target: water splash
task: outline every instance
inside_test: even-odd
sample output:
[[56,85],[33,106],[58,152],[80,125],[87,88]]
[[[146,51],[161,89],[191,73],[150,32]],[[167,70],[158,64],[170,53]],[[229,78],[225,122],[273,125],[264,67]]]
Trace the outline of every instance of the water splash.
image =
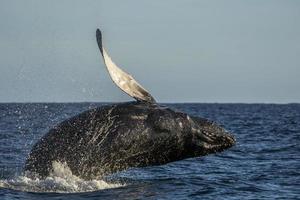
[[11,179],[4,180],[0,180],[0,187],[29,192],[43,192],[64,193],[68,193],[87,192],[96,191],[106,189],[116,188],[124,186],[124,184],[114,183],[109,183],[103,180],[91,180],[87,181],[80,178],[72,174],[72,172],[66,163],[55,162],[52,163],[53,171],[48,177],[44,179],[34,178],[30,176],[24,175],[15,177]]

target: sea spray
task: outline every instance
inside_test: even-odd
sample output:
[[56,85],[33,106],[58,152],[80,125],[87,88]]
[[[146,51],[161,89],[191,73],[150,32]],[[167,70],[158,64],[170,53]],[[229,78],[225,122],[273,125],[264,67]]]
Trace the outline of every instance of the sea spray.
[[89,192],[99,190],[115,188],[124,186],[123,184],[115,183],[109,183],[103,180],[98,179],[86,181],[72,174],[72,172],[66,163],[62,163],[55,161],[51,164],[53,169],[49,176],[44,179],[41,179],[27,175],[26,174],[9,179],[4,180],[0,180],[0,187],[29,192],[43,192],[66,193]]

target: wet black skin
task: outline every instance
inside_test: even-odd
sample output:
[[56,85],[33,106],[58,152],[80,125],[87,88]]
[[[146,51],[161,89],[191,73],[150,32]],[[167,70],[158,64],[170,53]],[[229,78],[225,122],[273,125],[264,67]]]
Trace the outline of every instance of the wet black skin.
[[235,141],[232,135],[216,124],[205,119],[189,116],[186,114],[153,104],[148,104],[140,102],[127,103],[107,106],[89,110],[63,122],[51,130],[34,146],[25,164],[25,170],[35,173],[42,177],[48,176],[52,169],[52,161],[66,162],[74,174],[82,178],[87,179],[99,177],[133,167],[141,167],[165,164],[171,162],[193,157],[203,156],[208,154],[222,151],[234,145]]

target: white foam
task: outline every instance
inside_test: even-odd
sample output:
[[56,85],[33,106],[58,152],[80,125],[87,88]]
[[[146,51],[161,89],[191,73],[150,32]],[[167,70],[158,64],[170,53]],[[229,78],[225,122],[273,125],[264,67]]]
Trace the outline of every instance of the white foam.
[[72,172],[66,163],[54,162],[52,164],[53,170],[51,174],[45,179],[33,178],[25,175],[16,177],[11,179],[4,180],[0,180],[0,187],[29,192],[45,192],[66,193],[89,192],[94,191],[115,188],[125,186],[118,183],[109,183],[103,180],[93,180],[87,181],[80,178],[72,174]]

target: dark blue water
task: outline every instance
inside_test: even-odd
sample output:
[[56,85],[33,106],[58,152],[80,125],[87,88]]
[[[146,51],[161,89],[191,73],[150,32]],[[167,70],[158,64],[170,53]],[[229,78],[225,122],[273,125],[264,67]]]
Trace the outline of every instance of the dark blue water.
[[121,199],[300,199],[300,104],[281,105],[261,104],[172,104],[167,106],[189,113],[191,115],[206,117],[217,122],[234,134],[237,140],[236,146],[224,152],[199,158],[189,159],[161,166],[133,169],[111,176],[109,181],[84,182],[71,175],[61,178],[59,173],[45,181],[28,179],[22,175],[22,166],[33,144],[54,125],[80,112],[102,104],[79,103],[81,104],[0,104],[0,199]]

